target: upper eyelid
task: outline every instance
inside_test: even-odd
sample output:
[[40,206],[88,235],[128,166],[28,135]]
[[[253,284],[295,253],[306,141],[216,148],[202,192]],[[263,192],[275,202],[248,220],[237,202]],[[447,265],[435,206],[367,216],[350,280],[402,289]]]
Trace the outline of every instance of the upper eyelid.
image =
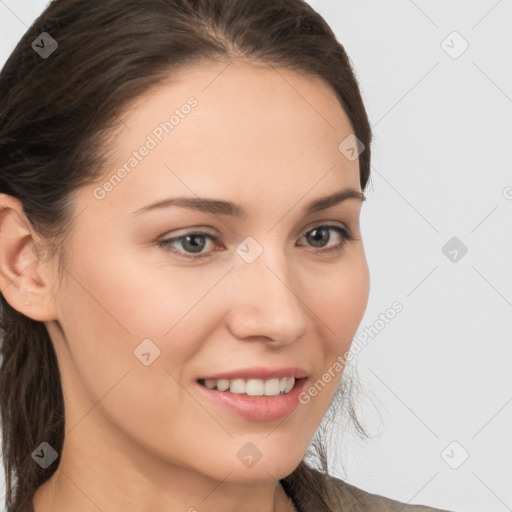
[[[334,251],[338,252],[343,250],[348,242],[360,240],[360,238],[351,228],[344,224],[341,226],[331,223],[334,221],[319,221],[319,222],[304,229],[301,233],[300,238],[309,232],[320,227],[327,227],[341,237],[341,242],[333,246],[324,248],[317,249],[315,252],[326,255],[330,254]],[[221,236],[204,232],[199,229],[192,228],[181,235],[160,239],[157,244],[161,247],[165,245],[172,246],[171,242],[179,241],[189,235],[203,235],[215,244]],[[211,250],[206,252],[190,253],[184,250],[176,249],[167,249],[178,258],[192,262],[194,261],[199,262],[211,258],[215,252],[215,247]]]
[[[222,236],[203,231],[206,228],[196,228],[198,229],[190,228],[183,228],[188,230],[179,235],[173,236],[164,235],[160,240],[160,242],[171,241],[178,241],[190,235],[199,235],[204,236],[214,243]],[[357,237],[353,230],[345,224],[340,225],[336,224],[333,224],[333,221],[321,221],[308,226],[301,231],[299,236],[301,237],[313,230],[322,227],[327,227],[332,229],[339,228],[343,229],[345,232],[345,238],[349,239]],[[342,236],[339,232],[336,232]]]
[[[192,234],[198,234],[211,236],[215,238],[220,238],[221,235],[214,233],[209,233],[209,229],[216,231],[214,227],[206,227],[190,228],[182,228],[176,231],[182,231],[182,234],[175,235],[165,234],[160,239],[169,239],[180,238]],[[299,232],[299,236],[321,226],[327,226],[340,227],[353,232],[346,222],[330,220],[317,220],[309,224]]]

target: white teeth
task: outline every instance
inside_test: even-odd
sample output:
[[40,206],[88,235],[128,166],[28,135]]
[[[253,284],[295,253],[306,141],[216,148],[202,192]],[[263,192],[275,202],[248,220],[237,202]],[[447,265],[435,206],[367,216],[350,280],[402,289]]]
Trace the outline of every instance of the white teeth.
[[[230,381],[226,379],[221,379],[217,381],[217,389],[221,391],[225,391],[229,389]],[[214,382],[215,384],[215,381],[213,381]]]
[[234,379],[230,381],[229,392],[234,393],[241,394],[246,392],[246,388],[245,381],[242,379]]
[[[280,385],[280,380],[279,378],[275,378],[270,380],[264,381],[264,394],[267,396],[275,396],[281,393]],[[249,391],[248,394],[250,394]]]
[[204,384],[207,388],[211,389],[215,388],[220,391],[227,391],[238,394],[246,394],[250,396],[276,396],[280,394],[288,393],[294,386],[295,382],[295,378],[291,377],[283,377],[266,380],[258,379],[235,379],[231,380],[223,379],[216,380],[212,379],[205,379]]

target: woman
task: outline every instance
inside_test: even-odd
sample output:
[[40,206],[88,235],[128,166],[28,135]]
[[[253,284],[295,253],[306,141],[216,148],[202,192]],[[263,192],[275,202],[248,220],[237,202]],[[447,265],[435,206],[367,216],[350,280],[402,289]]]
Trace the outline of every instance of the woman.
[[[328,407],[346,395],[341,378],[350,344],[366,308],[370,279],[358,219],[369,177],[371,132],[356,80],[345,51],[323,19],[301,0],[55,0],[22,38],[0,74],[0,206],[2,317],[1,407],[8,510],[44,512],[65,510],[232,511],[298,511],[435,510],[374,495],[309,466],[303,457]],[[325,454],[320,446],[321,466],[326,469]]]

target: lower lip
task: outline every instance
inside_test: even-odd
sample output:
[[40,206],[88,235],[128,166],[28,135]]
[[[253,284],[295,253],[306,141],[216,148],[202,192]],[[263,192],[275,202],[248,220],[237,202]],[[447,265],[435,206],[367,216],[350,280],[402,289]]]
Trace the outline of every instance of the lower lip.
[[245,394],[239,394],[210,389],[196,382],[196,384],[208,398],[232,412],[249,420],[256,421],[269,421],[281,419],[294,411],[297,407],[299,403],[299,396],[305,385],[306,378],[302,378],[297,380],[291,391],[283,395],[271,396],[249,396]]

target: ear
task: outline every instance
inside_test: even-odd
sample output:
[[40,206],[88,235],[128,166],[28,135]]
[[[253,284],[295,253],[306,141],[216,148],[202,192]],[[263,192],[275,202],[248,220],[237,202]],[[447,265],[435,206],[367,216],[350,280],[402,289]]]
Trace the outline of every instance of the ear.
[[23,210],[21,202],[12,196],[5,194],[0,194],[0,289],[7,302],[15,309],[24,315],[36,321],[47,321],[57,319],[57,311],[54,299],[51,265],[55,262],[51,259],[47,261],[41,260],[39,247],[41,238],[36,233]]

